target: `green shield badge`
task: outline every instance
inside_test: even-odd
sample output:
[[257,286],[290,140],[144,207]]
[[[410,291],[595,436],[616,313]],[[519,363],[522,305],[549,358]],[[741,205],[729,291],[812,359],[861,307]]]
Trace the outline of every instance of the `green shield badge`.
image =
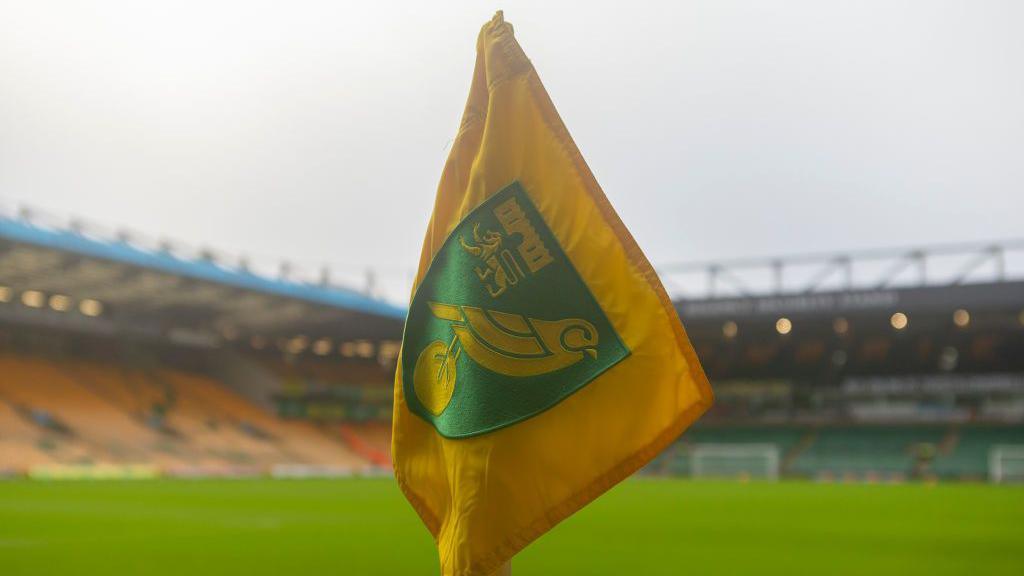
[[457,438],[478,435],[520,422],[554,406],[630,354],[522,187],[514,182],[484,202],[462,220],[437,252],[413,298],[405,329],[401,361],[404,395],[411,411],[432,424],[444,437]]

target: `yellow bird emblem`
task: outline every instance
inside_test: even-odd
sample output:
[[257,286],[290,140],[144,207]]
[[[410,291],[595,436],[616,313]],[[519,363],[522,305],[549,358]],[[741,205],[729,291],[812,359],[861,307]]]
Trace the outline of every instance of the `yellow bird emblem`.
[[414,372],[414,387],[418,396],[431,413],[440,414],[447,405],[454,391],[456,361],[463,350],[479,365],[499,374],[517,377],[535,376],[564,368],[582,360],[586,356],[597,358],[598,332],[594,325],[587,320],[576,318],[546,320],[476,307],[429,302],[429,308],[434,316],[450,322],[454,335],[450,343],[435,341],[425,347],[418,358]]

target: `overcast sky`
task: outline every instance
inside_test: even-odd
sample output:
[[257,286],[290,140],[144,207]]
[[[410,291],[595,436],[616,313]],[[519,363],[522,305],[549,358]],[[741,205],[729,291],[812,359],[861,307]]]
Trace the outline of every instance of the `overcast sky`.
[[375,267],[389,286],[401,285],[416,264],[438,177],[465,102],[479,26],[502,8],[607,195],[654,263],[1024,237],[1024,1],[782,1],[566,2],[546,1],[280,2],[66,2],[2,0],[0,12],[0,199],[238,253],[292,259],[312,267],[326,261],[348,274]]

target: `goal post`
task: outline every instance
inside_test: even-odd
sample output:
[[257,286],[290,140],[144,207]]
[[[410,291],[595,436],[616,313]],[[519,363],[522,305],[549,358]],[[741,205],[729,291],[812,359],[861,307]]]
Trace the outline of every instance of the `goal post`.
[[690,467],[692,478],[733,478],[777,480],[779,476],[780,462],[780,449],[775,443],[708,443],[694,445],[690,454]]
[[989,451],[989,478],[992,483],[1024,483],[1024,445],[993,445]]

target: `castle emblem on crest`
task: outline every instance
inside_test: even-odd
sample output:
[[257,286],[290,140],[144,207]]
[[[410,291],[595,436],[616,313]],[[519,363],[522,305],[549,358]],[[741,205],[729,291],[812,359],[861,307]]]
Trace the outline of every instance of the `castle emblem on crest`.
[[507,235],[520,234],[523,240],[516,249],[530,273],[536,273],[553,261],[552,256],[516,201],[513,197],[496,207],[493,212],[502,226],[505,233],[489,230],[481,234],[479,221],[473,225],[472,234],[473,243],[468,242],[461,234],[458,239],[463,250],[481,260],[482,264],[475,267],[474,271],[479,280],[484,284],[489,295],[493,298],[499,297],[526,276],[516,257],[505,245]]

